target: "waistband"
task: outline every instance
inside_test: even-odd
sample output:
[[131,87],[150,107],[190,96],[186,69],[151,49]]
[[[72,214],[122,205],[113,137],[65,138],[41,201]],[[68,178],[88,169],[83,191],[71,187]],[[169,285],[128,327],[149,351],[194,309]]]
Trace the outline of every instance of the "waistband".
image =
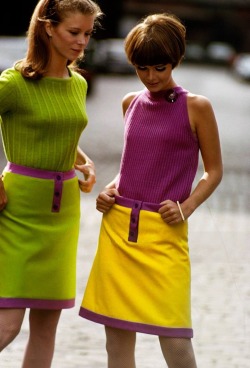
[[129,224],[128,235],[128,240],[132,242],[137,242],[138,236],[139,225],[140,211],[143,210],[154,212],[158,212],[160,205],[155,203],[139,201],[140,200],[135,200],[119,196],[115,196],[115,203],[124,207],[132,208],[131,209],[130,220]]
[[52,203],[51,212],[60,212],[61,201],[63,189],[63,181],[74,178],[76,175],[75,170],[73,169],[69,171],[65,172],[52,171],[40,169],[32,168],[8,162],[4,170],[4,171],[18,174],[35,178],[50,179],[54,181],[54,191],[52,199]]
[[70,179],[74,178],[76,175],[74,168],[66,172],[53,171],[40,169],[33,168],[16,164],[9,162],[8,162],[4,170],[4,171],[11,172],[22,175],[27,176],[38,178],[47,179],[49,179],[61,181]]
[[141,201],[123,197],[119,196],[115,196],[115,203],[122,206],[134,209],[140,210],[144,210],[154,212],[158,212],[161,206],[159,204],[148,202]]

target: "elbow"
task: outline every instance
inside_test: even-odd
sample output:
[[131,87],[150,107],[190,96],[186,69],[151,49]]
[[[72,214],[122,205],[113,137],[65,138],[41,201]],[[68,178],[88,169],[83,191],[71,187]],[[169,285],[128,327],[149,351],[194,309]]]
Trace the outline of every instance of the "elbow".
[[209,184],[210,182],[210,184],[213,189],[213,190],[221,183],[223,176],[223,167],[221,164],[218,168],[210,170],[205,171],[203,176],[202,179]]
[[212,173],[211,174],[211,178],[213,178],[213,180],[212,180],[214,184],[214,189],[221,183],[223,176],[223,166],[222,166],[216,170]]
[[217,169],[218,172],[217,173],[218,179],[217,177],[218,182],[218,186],[221,182],[223,177],[224,170],[223,172],[223,164],[221,164],[218,170]]

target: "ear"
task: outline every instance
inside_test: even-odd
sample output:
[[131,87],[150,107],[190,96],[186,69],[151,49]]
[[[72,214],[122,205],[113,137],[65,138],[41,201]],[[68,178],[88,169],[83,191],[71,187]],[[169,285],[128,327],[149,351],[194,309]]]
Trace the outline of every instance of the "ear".
[[51,37],[52,37],[52,33],[51,29],[52,31],[52,26],[50,21],[46,21],[45,24],[45,30],[48,36]]

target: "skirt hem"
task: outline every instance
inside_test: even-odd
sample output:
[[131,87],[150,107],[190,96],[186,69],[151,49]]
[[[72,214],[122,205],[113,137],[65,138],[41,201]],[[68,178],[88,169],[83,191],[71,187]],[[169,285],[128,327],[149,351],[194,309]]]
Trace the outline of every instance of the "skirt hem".
[[140,323],[121,320],[98,314],[89,310],[85,308],[81,307],[80,309],[79,316],[81,317],[97,323],[116,328],[142,333],[155,335],[168,337],[183,338],[193,338],[193,328],[169,327],[165,327],[146,324]]
[[0,309],[9,308],[22,308],[43,309],[56,310],[60,309],[64,309],[73,308],[75,305],[75,299],[59,300],[34,299],[24,298],[0,298]]

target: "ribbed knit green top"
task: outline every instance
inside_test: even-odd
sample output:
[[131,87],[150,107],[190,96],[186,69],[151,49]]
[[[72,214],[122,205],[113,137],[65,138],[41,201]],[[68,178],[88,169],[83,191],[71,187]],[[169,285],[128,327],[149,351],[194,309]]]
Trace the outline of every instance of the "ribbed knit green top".
[[2,122],[0,118],[4,150],[8,161],[21,165],[55,171],[67,171],[72,168],[76,157],[76,150],[81,133],[87,124],[86,103],[86,98],[87,84],[84,78],[75,72],[70,71],[70,77],[66,79],[45,77],[38,81],[30,80],[23,78],[19,71],[12,68],[3,72],[0,77],[0,114]]

